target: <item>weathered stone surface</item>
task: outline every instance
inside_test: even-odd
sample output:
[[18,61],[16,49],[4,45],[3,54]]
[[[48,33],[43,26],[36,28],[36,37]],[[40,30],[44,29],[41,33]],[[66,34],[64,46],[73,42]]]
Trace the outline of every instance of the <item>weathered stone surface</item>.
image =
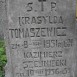
[[76,1],[74,0],[8,0],[7,5],[8,6],[7,13],[8,20],[7,27],[5,27],[5,37],[8,51],[7,52],[9,69],[10,75],[9,77],[46,77],[76,77],[75,75],[76,58],[77,44],[76,35],[75,16],[75,5]]
[[3,24],[2,24],[4,17],[5,5],[5,0],[0,0],[0,39],[3,39]]

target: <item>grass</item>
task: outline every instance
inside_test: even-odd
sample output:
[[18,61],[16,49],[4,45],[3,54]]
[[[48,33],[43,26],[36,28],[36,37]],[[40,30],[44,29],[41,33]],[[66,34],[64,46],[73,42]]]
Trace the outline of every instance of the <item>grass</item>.
[[0,77],[4,77],[5,71],[4,70],[4,66],[5,66],[7,61],[6,58],[5,47],[4,40],[1,40],[0,38]]

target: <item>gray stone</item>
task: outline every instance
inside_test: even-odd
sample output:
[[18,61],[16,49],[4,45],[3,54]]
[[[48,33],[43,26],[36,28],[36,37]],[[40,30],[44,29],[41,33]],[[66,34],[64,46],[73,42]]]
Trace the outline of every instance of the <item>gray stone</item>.
[[3,39],[3,23],[2,25],[3,20],[4,16],[3,18],[5,9],[4,6],[5,8],[5,0],[0,0],[0,39]]
[[[74,0],[8,0],[7,5],[7,12],[6,22],[6,26],[4,29],[5,38],[6,42],[6,47],[7,53],[8,63],[6,67],[6,77],[45,77],[76,77],[76,63],[77,39],[75,21],[75,9],[76,1]],[[8,22],[7,20],[8,18]]]

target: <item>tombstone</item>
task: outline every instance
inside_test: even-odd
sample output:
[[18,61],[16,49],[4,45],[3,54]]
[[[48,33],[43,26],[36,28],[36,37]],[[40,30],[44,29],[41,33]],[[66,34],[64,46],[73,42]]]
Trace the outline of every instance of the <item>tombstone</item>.
[[3,21],[5,18],[5,0],[0,0],[0,39],[3,39]]
[[76,58],[77,44],[76,35],[75,16],[76,8],[75,10],[76,1],[74,0],[8,0],[7,3],[7,9],[6,14],[7,12],[6,21],[6,26],[4,26],[4,30],[6,45],[6,50],[8,62],[6,69],[6,77],[76,77]]

